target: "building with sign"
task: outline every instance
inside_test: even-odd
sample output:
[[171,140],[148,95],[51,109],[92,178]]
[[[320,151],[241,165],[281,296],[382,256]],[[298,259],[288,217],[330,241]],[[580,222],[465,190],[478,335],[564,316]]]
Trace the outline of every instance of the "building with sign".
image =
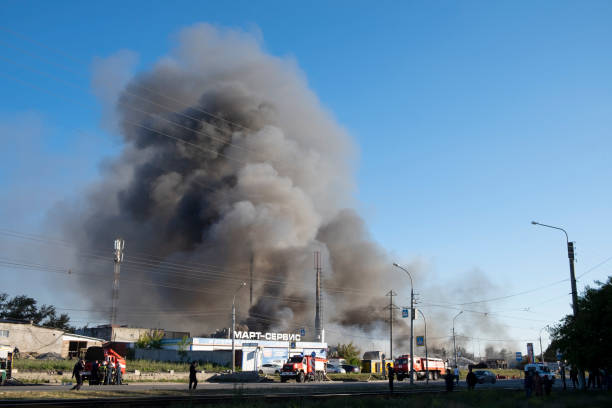
[[[327,358],[327,344],[318,342],[302,342],[300,334],[248,332],[236,332],[236,337],[234,341],[236,366],[243,371],[258,371],[263,364],[274,363],[284,364],[291,355],[313,355],[323,358]],[[224,338],[203,338],[196,337],[183,339],[162,339],[162,349],[158,350],[150,349],[135,349],[135,355],[136,359],[151,359],[161,361],[198,361],[204,363],[212,363],[225,366],[231,366],[231,360],[232,340]]]

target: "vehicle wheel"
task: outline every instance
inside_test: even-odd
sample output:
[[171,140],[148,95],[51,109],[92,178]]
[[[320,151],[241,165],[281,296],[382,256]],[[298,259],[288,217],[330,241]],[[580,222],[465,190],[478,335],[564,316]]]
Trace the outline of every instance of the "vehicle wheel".
[[305,381],[305,376],[303,372],[300,372],[297,378],[297,382],[302,383]]
[[287,380],[287,378],[281,377],[280,381],[282,382],[280,383],[285,383]]
[[259,373],[260,375],[263,374],[263,370],[259,370]]
[[276,370],[275,373],[276,374],[280,375],[280,374],[279,370]]
[[402,381],[404,377],[400,375],[398,375],[397,378],[398,381]]

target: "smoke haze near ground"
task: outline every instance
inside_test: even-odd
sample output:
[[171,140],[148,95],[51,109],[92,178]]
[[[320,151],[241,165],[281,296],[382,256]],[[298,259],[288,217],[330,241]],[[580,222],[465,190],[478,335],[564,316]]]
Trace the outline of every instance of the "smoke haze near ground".
[[[125,144],[121,155],[104,163],[102,179],[90,188],[84,201],[60,208],[65,236],[78,241],[83,249],[109,247],[117,236],[127,241],[121,276],[119,323],[191,331],[192,335],[208,334],[229,325],[232,298],[243,281],[248,282],[251,258],[255,273],[253,306],[249,305],[249,286],[237,292],[238,320],[253,330],[292,331],[304,326],[314,332],[314,288],[313,251],[322,252],[325,325],[330,327],[329,339],[335,326],[368,335],[387,329],[384,294],[392,288],[405,298],[409,290],[407,278],[392,268],[390,256],[370,238],[367,227],[353,208],[355,148],[346,132],[321,105],[293,60],[267,55],[255,35],[201,24],[180,31],[174,51],[159,60],[152,69],[135,75],[116,97],[98,90],[105,100],[116,102],[114,114],[105,114],[109,128],[118,128]],[[102,278],[94,285],[90,276],[81,277],[80,286],[104,319],[109,314],[112,261],[93,257],[80,265],[82,270]],[[113,88],[114,81],[126,81],[109,59],[93,81],[95,86]],[[437,336],[448,336],[449,311],[435,310],[429,328]],[[397,346],[406,346],[407,322],[397,319]],[[463,282],[463,292],[452,292],[462,297],[479,288],[472,280]],[[436,291],[449,302],[455,295],[435,288],[422,290],[424,298]],[[415,279],[424,278],[419,262],[408,265]]]

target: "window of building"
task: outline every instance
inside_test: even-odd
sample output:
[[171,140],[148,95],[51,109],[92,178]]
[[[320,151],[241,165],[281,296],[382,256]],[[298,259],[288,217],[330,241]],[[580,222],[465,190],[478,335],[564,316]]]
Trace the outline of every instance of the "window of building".
[[0,330],[0,337],[9,337],[9,330]]

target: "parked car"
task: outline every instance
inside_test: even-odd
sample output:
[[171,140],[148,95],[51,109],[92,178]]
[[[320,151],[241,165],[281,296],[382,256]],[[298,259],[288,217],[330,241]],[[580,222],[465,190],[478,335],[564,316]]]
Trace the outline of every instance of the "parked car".
[[265,363],[267,364],[263,364],[259,371],[260,374],[272,375],[275,374],[280,374],[282,367],[282,365],[278,363]]
[[333,364],[328,364],[327,367],[327,372],[330,373],[346,373],[346,370],[340,366],[332,365]]
[[496,376],[493,372],[486,370],[475,370],[474,373],[478,381],[478,383],[482,384],[488,382],[494,384],[496,381]]
[[345,371],[347,373],[359,373],[360,371],[359,367],[347,364],[341,364],[340,367],[342,367]]
[[544,365],[540,363],[535,363],[537,364],[526,364],[524,368],[525,372],[531,371],[536,372],[537,372],[540,377],[548,377],[554,384],[555,380],[555,376],[554,374],[547,365]]

